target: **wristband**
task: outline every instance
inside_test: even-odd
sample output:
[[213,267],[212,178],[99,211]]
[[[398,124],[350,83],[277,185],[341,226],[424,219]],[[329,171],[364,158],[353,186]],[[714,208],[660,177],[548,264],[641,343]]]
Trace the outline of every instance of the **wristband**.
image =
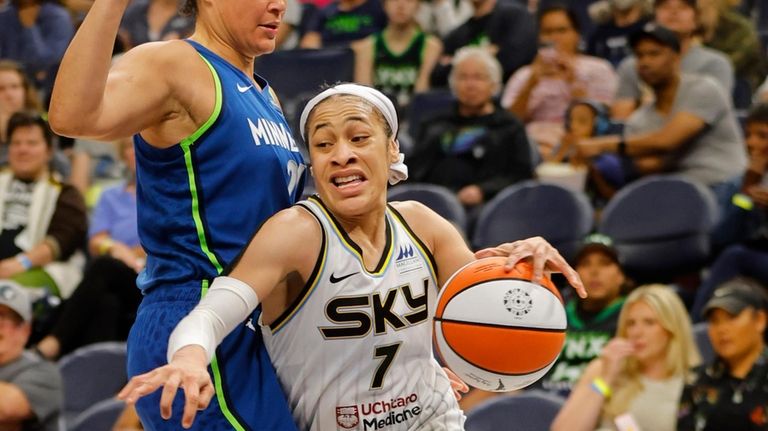
[[592,390],[599,394],[606,399],[610,398],[612,392],[610,386],[606,383],[604,379],[600,377],[597,377],[592,380],[590,387]]
[[107,254],[110,250],[114,244],[114,242],[111,238],[107,238],[105,239],[99,243],[98,248],[98,253],[101,255]]
[[30,259],[27,255],[22,253],[15,256],[16,260],[20,263],[25,271],[27,271],[31,269],[34,265]]

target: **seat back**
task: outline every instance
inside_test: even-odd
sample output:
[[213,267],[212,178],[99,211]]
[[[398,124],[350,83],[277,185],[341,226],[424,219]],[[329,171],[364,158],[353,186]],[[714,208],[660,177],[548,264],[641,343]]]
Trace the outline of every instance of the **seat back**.
[[453,223],[463,231],[466,229],[466,214],[464,208],[457,198],[455,193],[448,189],[442,186],[432,184],[418,183],[405,183],[392,188],[388,191],[388,201],[398,201],[411,200],[418,201]]
[[593,210],[586,196],[582,193],[573,191],[559,185],[541,183],[533,179],[509,186],[500,192],[484,206],[478,219],[472,241],[474,247],[483,248],[510,241],[518,240],[534,236],[541,236],[555,246],[566,259],[571,260],[575,257],[584,237],[589,233],[593,225]]
[[715,357],[715,353],[708,334],[708,322],[700,322],[693,325],[693,330],[694,340],[702,358],[702,363],[707,364],[711,363]]
[[58,364],[63,380],[64,394],[63,419],[69,425],[78,415],[97,403],[112,397],[127,383],[126,360],[126,344],[121,342],[103,342],[82,347],[61,358]]
[[354,64],[354,53],[350,48],[337,48],[309,49],[297,49],[278,51],[258,58],[255,64],[255,72],[269,81],[270,85],[280,98],[287,116],[289,119],[294,111],[294,105],[303,97],[316,94],[323,84],[331,85],[340,82],[353,82]]
[[469,411],[465,425],[465,431],[494,431],[505,430],[548,431],[551,425],[564,403],[564,399],[555,395],[539,390],[526,390],[516,394],[492,398]]
[[77,416],[71,425],[67,427],[67,431],[111,431],[117,420],[120,416],[125,407],[125,402],[115,398],[111,398],[100,401]]
[[622,258],[624,269],[640,281],[652,276],[658,281],[662,274],[672,274],[697,268],[708,257],[710,250],[709,233],[718,217],[719,211],[714,195],[707,187],[678,176],[651,176],[636,181],[621,189],[605,207],[598,228],[599,232],[611,237]]
[[411,99],[406,112],[406,117],[408,124],[407,132],[412,139],[417,139],[417,135],[423,121],[439,113],[450,110],[455,99],[452,93],[448,90],[430,90],[430,91],[414,94]]

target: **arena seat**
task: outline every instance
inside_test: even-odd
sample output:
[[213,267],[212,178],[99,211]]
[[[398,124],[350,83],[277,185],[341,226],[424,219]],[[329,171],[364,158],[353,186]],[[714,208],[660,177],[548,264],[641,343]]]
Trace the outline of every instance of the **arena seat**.
[[111,431],[117,420],[125,407],[125,403],[121,400],[114,398],[110,398],[102,401],[95,404],[77,416],[71,425],[65,431]]
[[398,201],[411,200],[418,201],[453,223],[463,231],[465,231],[467,222],[465,210],[454,192],[442,186],[432,184],[420,183],[406,183],[391,188],[388,192],[388,201]]
[[496,245],[500,243],[522,239],[534,236],[541,236],[555,246],[567,260],[572,261],[581,245],[584,237],[590,232],[593,225],[593,210],[586,196],[555,184],[545,184],[531,179],[509,186],[500,192],[484,206],[479,215],[472,242],[474,247],[483,248]]
[[61,358],[58,363],[63,380],[64,400],[62,419],[67,426],[61,429],[67,429],[80,414],[99,402],[114,397],[127,382],[126,363],[127,352],[125,342],[103,342],[84,346]]
[[405,119],[408,123],[407,133],[414,140],[418,138],[416,135],[423,121],[439,113],[450,110],[455,99],[450,90],[442,89],[438,89],[425,92],[415,93],[412,97],[408,106]]
[[465,431],[494,431],[515,429],[533,431],[547,431],[564,403],[564,399],[556,395],[540,390],[526,390],[515,394],[498,396],[484,402],[468,412],[465,427]]
[[623,266],[627,273],[637,281],[665,281],[674,276],[698,269],[708,258],[710,251],[710,232],[718,217],[719,211],[713,193],[705,186],[678,176],[668,175],[656,175],[640,179],[622,188],[608,203],[603,211],[597,231],[612,238],[622,258]]

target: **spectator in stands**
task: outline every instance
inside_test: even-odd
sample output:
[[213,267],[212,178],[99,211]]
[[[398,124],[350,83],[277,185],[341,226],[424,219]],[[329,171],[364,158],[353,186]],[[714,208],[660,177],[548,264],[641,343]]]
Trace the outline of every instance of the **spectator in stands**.
[[194,29],[194,18],[190,16],[184,16],[180,14],[178,8],[179,4],[178,0],[140,0],[132,3],[126,11],[120,26],[120,34],[126,46],[126,50],[138,45],[149,42],[184,38],[191,34]]
[[[702,46],[696,35],[698,29],[696,0],[655,0],[654,7],[654,14],[656,23],[673,31],[678,37],[681,57],[680,69],[683,73],[704,75],[713,78],[730,99],[734,83],[734,77],[733,68],[728,58],[720,52]],[[625,59],[618,68],[619,83],[615,100],[612,106],[612,116],[617,119],[626,119],[638,106],[652,97],[649,89],[643,87],[642,82],[638,74],[636,57],[632,56]]]
[[628,119],[623,136],[613,135],[579,141],[577,145],[582,156],[589,158],[607,152],[629,157],[637,172],[628,172],[628,178],[656,171],[678,173],[708,186],[714,191],[722,208],[736,190],[746,167],[746,155],[739,126],[728,97],[723,89],[707,76],[680,74],[680,44],[674,33],[660,25],[650,23],[629,39],[635,54],[638,75],[652,90],[656,100],[645,104]]
[[588,39],[586,54],[606,59],[616,68],[624,58],[631,54],[631,49],[628,42],[628,36],[640,29],[649,21],[649,17],[646,0],[609,0],[610,16],[608,21],[597,26]]
[[53,152],[52,134],[47,123],[36,113],[21,112],[13,115],[9,121],[8,132],[10,140],[9,149],[9,162],[10,170],[0,173],[0,279],[13,279],[26,286],[47,288],[50,293],[66,297],[72,292],[82,276],[83,255],[78,250],[83,246],[87,225],[87,220],[83,198],[72,186],[61,182],[48,166]]
[[120,152],[129,174],[126,183],[104,191],[91,217],[89,249],[93,258],[85,271],[82,281],[64,304],[63,309],[51,333],[38,343],[37,348],[47,358],[54,359],[90,343],[115,340],[125,341],[142,296],[136,285],[136,277],[144,266],[146,255],[139,242],[137,227],[135,184],[135,161],[132,140],[128,138],[120,141]]
[[41,112],[42,106],[36,89],[25,73],[21,64],[10,60],[0,60],[0,160],[5,160],[7,157],[7,133],[6,128],[11,115],[22,110]]
[[0,426],[5,430],[48,431],[59,431],[58,421],[62,403],[62,381],[60,373],[55,365],[42,359],[33,353],[23,351],[31,332],[32,308],[28,292],[16,283],[6,280],[0,280],[0,401]]
[[47,90],[52,87],[55,71],[74,32],[73,26],[70,15],[66,9],[55,2],[40,0],[11,0],[10,5],[0,12],[0,59],[8,59],[16,61],[22,64],[29,76],[33,77],[38,86]]
[[351,45],[355,52],[355,82],[373,86],[391,97],[396,99],[400,107],[407,106],[413,92],[422,92],[429,89],[429,76],[441,53],[442,45],[439,39],[422,31],[414,19],[420,0],[384,0],[383,6],[388,18],[387,28]]
[[528,124],[528,132],[532,139],[538,143],[541,151],[545,156],[551,152],[551,148],[563,137],[565,113],[570,103],[577,98],[588,98],[604,103],[611,103],[616,89],[616,76],[611,65],[605,60],[578,53],[580,33],[575,15],[564,5],[554,5],[539,11],[539,40],[542,46],[532,65],[523,67],[516,71],[507,84],[501,99],[501,105]]
[[339,46],[347,46],[354,41],[362,39],[374,33],[382,30],[387,25],[387,18],[382,8],[380,0],[335,0],[334,2],[319,10],[309,18],[306,31],[300,42],[300,48],[315,48]]
[[286,7],[276,38],[276,47],[283,50],[296,48],[301,37],[302,27],[302,22],[305,12],[317,12],[313,5],[306,5],[298,0],[286,0]]
[[575,268],[584,284],[589,296],[585,298],[573,298],[566,303],[566,311],[568,327],[565,344],[557,361],[549,373],[539,381],[543,389],[567,396],[589,363],[599,356],[607,342],[613,337],[617,329],[619,313],[624,303],[624,294],[628,288],[629,282],[622,269],[617,250],[612,246],[610,238],[598,235],[591,235],[576,257]]
[[457,100],[451,111],[423,121],[419,130],[410,163],[412,180],[439,184],[456,191],[458,198],[466,207],[477,208],[505,187],[518,181],[532,178],[532,162],[531,149],[522,122],[493,102],[500,89],[502,72],[500,64],[486,49],[479,47],[466,47],[458,51],[454,57],[450,78],[451,89]]
[[651,285],[638,288],[628,295],[620,314],[616,337],[608,342],[599,357],[590,363],[552,425],[552,430],[576,431],[602,429],[614,429],[615,424],[624,423],[623,429],[635,429],[659,431],[675,431],[677,412],[677,404],[684,385],[684,379],[692,366],[698,365],[700,358],[693,338],[690,321],[682,301],[672,289],[661,285]]
[[433,71],[431,79],[433,87],[443,87],[447,86],[453,56],[461,48],[467,46],[479,46],[483,47],[496,57],[502,66],[502,78],[504,83],[519,68],[530,63],[536,55],[536,22],[524,6],[512,1],[500,0],[472,0],[473,16],[443,38],[444,52],[438,64]]
[[702,311],[704,306],[719,285],[737,276],[748,276],[768,285],[768,104],[762,104],[753,108],[746,120],[747,142],[749,153],[749,165],[743,180],[740,193],[733,195],[724,212],[723,220],[715,238],[717,246],[734,242],[722,251],[711,266],[707,277],[697,291],[691,313],[695,322],[704,318]]
[[422,0],[416,16],[416,20],[421,28],[424,32],[437,35],[439,37],[444,37],[460,25],[472,17],[473,13],[473,8],[470,0]]
[[732,9],[729,4],[729,0],[699,0],[700,20],[702,28],[702,36],[704,44],[709,47],[724,53],[729,57],[734,68],[735,77],[747,82],[751,90],[757,89],[768,72],[764,51],[754,26],[751,21]]
[[716,357],[712,363],[703,365],[696,370],[695,375],[686,385],[680,401],[677,429],[681,431],[765,430],[768,424],[768,351],[765,347],[764,334],[768,317],[768,298],[765,293],[765,287],[746,279],[735,279],[720,286],[703,310],[708,323],[708,332]]

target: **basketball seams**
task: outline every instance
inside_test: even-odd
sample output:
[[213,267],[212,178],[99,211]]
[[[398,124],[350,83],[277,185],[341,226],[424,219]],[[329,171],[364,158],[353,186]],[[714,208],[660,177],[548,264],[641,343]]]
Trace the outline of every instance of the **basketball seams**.
[[453,319],[446,319],[438,317],[434,317],[434,321],[458,324],[462,325],[475,326],[489,327],[501,329],[517,329],[528,330],[537,332],[560,333],[565,333],[568,328],[548,328],[524,326],[498,324],[482,322],[476,322]]
[[[516,376],[527,376],[535,373],[550,367],[554,360],[537,369],[521,373],[507,373],[494,370],[483,367],[470,360],[453,348],[442,333],[441,329],[441,336],[443,339],[445,344],[450,350],[454,354],[467,364],[471,365],[473,367],[483,371],[501,376],[515,377]],[[440,350],[439,342],[437,348],[439,355],[444,359],[445,357]]]

